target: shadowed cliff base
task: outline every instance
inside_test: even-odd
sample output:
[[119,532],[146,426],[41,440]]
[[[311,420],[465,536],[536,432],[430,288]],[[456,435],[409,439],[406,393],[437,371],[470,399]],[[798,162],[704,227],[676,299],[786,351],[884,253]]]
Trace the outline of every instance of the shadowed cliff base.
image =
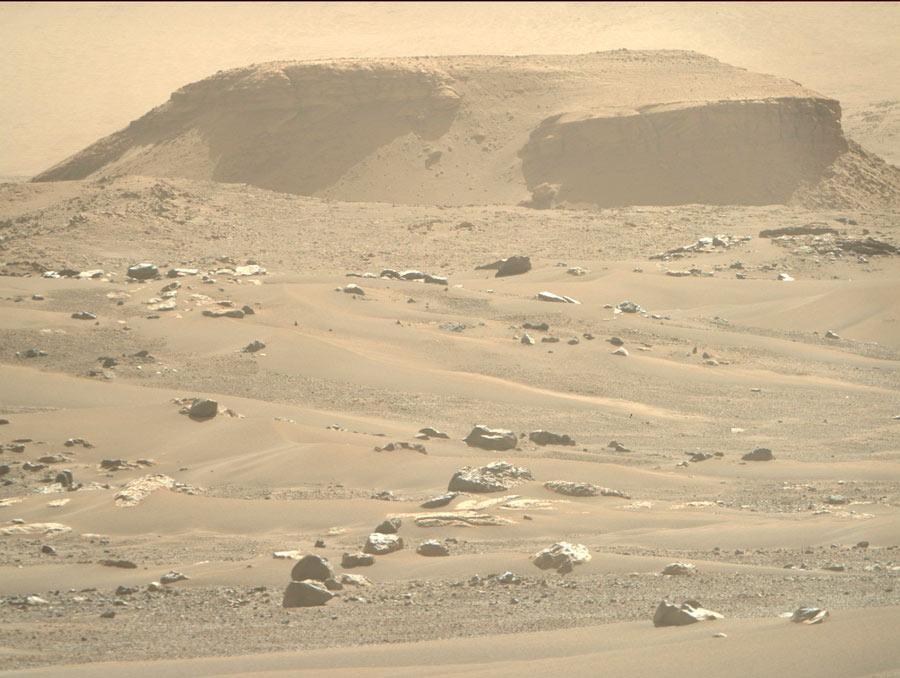
[[249,184],[276,191],[341,200],[424,204],[523,204],[535,207],[581,204],[601,206],[702,204],[811,204],[822,206],[871,208],[900,205],[900,170],[850,144],[842,132],[840,104],[788,80],[749,72],[689,51],[617,51],[584,55],[516,57],[449,57],[269,63],[223,72],[174,92],[170,100],[121,130],[35,177],[33,181],[54,181],[135,174]]

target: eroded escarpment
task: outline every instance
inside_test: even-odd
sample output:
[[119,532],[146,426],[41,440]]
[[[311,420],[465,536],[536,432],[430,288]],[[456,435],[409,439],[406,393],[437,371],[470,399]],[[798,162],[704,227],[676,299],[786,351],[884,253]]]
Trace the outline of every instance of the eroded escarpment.
[[270,63],[226,71],[177,90],[165,104],[36,177],[35,181],[94,179],[131,174],[248,184],[276,191],[344,201],[371,201],[415,204],[523,204],[539,208],[557,205],[806,204],[817,206],[880,208],[900,205],[900,171],[847,141],[842,131],[840,104],[786,79],[744,71],[691,51],[617,51],[582,55],[441,57]]
[[460,97],[447,83],[447,75],[432,68],[395,67],[388,63],[339,62],[314,64],[269,64],[227,71],[175,91],[169,101],[123,129],[35,177],[34,181],[54,181],[86,178],[103,169],[164,176],[182,176],[234,183],[242,182],[279,191],[309,195],[337,181],[355,163],[397,137],[412,133],[426,139],[442,136],[459,106]]
[[644,205],[671,205],[689,203],[757,205],[787,203],[800,186],[818,183],[825,171],[849,147],[840,127],[840,103],[827,98],[785,98],[687,103],[643,107],[635,111],[577,115],[563,114],[546,119],[533,133],[522,151],[523,173],[531,191],[546,183],[534,198],[536,207],[547,207],[553,202],[590,203],[602,206]]

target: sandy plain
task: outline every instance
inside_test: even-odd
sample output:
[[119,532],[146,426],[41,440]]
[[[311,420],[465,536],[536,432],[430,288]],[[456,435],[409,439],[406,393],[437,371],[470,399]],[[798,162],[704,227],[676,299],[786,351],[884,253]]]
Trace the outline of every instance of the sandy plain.
[[[0,676],[544,675],[549,672],[642,676],[704,672],[710,675],[891,676],[900,674],[900,418],[900,275],[895,206],[857,207],[688,205],[534,210],[513,203],[528,193],[499,173],[474,203],[352,202],[269,191],[252,185],[102,171],[83,180],[0,185],[4,264],[0,284],[0,464],[6,467],[0,489]],[[360,550],[376,524],[399,516],[405,548],[357,569],[371,584],[346,587],[323,607],[284,609],[281,600],[296,560],[273,557],[283,551],[325,556],[340,574],[342,554]],[[459,495],[446,508],[424,509],[419,504],[445,492],[455,470],[500,460],[530,469],[533,479],[498,493]],[[662,600],[698,600],[725,618],[677,628],[655,628],[650,619]],[[566,575],[535,568],[533,554],[562,540],[586,546],[592,558]],[[474,448],[461,441],[475,424],[512,430],[519,444],[503,453]],[[380,164],[401,178],[422,171],[425,149],[397,145]],[[543,485],[554,480],[592,483],[625,496],[566,497]],[[116,498],[126,485],[150,474],[172,479],[131,506]],[[516,254],[530,256],[531,271],[503,278],[476,267]],[[825,607],[831,614],[821,626],[793,625],[783,615],[801,607]],[[215,398],[220,415],[199,421],[180,413],[188,398]],[[570,435],[576,445],[536,445],[527,433],[541,429]],[[418,270],[447,280],[438,285],[380,275],[384,270]],[[467,195],[472,180],[448,171],[442,194]],[[154,262],[160,278],[127,279],[129,265]],[[415,548],[429,538],[445,544],[449,557],[424,557]],[[101,272],[85,279],[41,275],[66,269]],[[694,575],[662,575],[673,561],[692,564]],[[842,186],[855,203],[872,188],[864,182]],[[772,238],[760,232],[785,227],[819,231]],[[741,460],[757,447],[773,450],[771,462]],[[203,313],[249,307],[255,312],[236,319]],[[512,116],[541,118],[523,96]],[[578,305],[539,301],[544,291],[577,299]],[[447,433],[448,439],[415,437],[426,425]],[[378,169],[351,186],[377,189]],[[71,471],[75,491],[55,482],[61,470]],[[383,448],[389,442],[425,445],[425,451]],[[187,579],[148,588],[173,570]],[[616,312],[625,300],[641,305],[639,313]],[[164,278],[174,268],[196,269],[197,274]],[[455,515],[437,526],[426,513]],[[464,525],[474,515],[497,525]],[[615,355],[617,336],[629,354]]]

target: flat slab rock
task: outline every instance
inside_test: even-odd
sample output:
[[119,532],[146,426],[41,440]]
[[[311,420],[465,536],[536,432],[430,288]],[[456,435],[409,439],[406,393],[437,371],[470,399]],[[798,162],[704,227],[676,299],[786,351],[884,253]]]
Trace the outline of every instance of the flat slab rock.
[[480,425],[476,425],[464,440],[467,445],[487,450],[504,451],[515,448],[518,442],[516,435],[512,431],[501,429],[491,429],[485,426]]
[[611,496],[630,499],[631,497],[625,493],[614,489],[600,487],[589,483],[580,483],[565,481],[548,481],[544,483],[544,487],[554,492],[569,496]]
[[482,493],[504,491],[520,483],[533,480],[530,470],[512,465],[504,461],[497,461],[482,467],[465,467],[455,472],[450,481],[448,488],[448,492],[471,492]]
[[540,446],[549,445],[558,445],[573,446],[577,444],[568,434],[558,434],[543,430],[529,432],[529,440]]
[[663,600],[658,606],[654,615],[653,622],[655,627],[689,625],[697,622],[709,620],[722,619],[723,615],[704,608],[696,601],[685,601],[680,607]]
[[767,448],[758,448],[742,456],[742,460],[747,461],[769,461],[774,459],[774,456],[771,450]]
[[790,620],[795,623],[800,623],[810,625],[819,624],[824,622],[825,618],[829,616],[829,612],[821,608],[798,608],[793,614]]
[[565,574],[571,572],[575,565],[590,561],[592,557],[587,547],[581,544],[573,544],[563,541],[555,544],[537,553],[533,561],[534,565],[541,569],[556,569],[559,574]]

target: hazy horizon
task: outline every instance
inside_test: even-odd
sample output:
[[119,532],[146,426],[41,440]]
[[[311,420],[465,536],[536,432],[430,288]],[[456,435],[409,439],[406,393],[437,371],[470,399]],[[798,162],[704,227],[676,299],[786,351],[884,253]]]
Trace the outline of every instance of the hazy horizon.
[[173,90],[222,70],[264,61],[326,58],[466,54],[576,53],[617,49],[690,49],[737,66],[793,79],[852,108],[883,100],[900,99],[900,86],[895,75],[900,69],[900,3],[463,3],[80,3],[13,2],[0,5],[0,142],[0,176],[29,176],[53,165],[165,102]]

